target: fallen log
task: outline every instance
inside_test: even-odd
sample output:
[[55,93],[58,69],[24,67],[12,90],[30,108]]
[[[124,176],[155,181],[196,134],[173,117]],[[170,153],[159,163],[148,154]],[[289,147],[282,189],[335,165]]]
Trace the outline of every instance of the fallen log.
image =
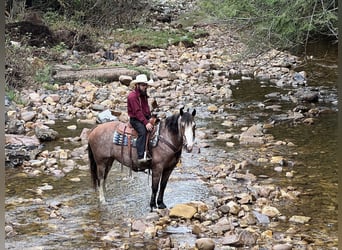
[[131,76],[133,78],[140,73],[138,72],[140,71],[125,68],[121,67],[113,67],[109,68],[101,68],[87,69],[73,70],[75,69],[67,70],[55,70],[55,74],[52,76],[54,80],[60,83],[71,83],[78,80],[83,79],[94,79],[106,82],[114,81],[118,81],[120,76],[123,75]]

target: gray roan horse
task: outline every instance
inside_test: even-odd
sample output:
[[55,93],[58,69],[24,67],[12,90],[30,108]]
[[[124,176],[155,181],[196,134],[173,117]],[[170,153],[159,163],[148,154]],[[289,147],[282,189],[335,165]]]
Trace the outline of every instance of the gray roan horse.
[[[191,113],[184,111],[181,107],[180,112],[160,121],[159,126],[159,132],[157,135],[158,144],[153,147],[149,145],[149,151],[153,157],[148,168],[152,170],[152,193],[150,203],[151,211],[155,208],[167,208],[163,201],[164,192],[170,175],[181,157],[182,150],[183,146],[187,152],[191,152],[194,144],[195,136],[195,123],[194,118],[196,110]],[[106,179],[115,159],[125,166],[130,168],[134,171],[137,171],[137,159],[136,148],[128,145],[124,146],[113,143],[113,136],[122,122],[118,121],[113,121],[98,125],[90,133],[88,137],[88,153],[90,164],[91,176],[95,190],[99,189],[99,199],[102,204],[106,204],[105,195],[104,196]]]

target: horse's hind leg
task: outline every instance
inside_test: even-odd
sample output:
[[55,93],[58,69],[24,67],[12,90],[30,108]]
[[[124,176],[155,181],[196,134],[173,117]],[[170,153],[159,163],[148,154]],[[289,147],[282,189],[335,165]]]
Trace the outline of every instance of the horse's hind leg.
[[105,181],[103,180],[101,181],[99,181],[99,188],[98,186],[99,194],[99,199],[100,203],[104,205],[106,204],[106,200],[104,195],[105,191]]
[[112,166],[113,160],[111,159],[107,161],[106,164],[100,165],[98,167],[98,186],[99,196],[99,200],[101,204],[106,204],[105,194],[106,190],[106,179],[110,170]]

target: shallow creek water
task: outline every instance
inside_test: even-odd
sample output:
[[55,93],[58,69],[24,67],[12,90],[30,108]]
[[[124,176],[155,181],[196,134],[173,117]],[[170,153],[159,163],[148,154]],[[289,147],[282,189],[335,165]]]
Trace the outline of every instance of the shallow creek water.
[[[120,233],[117,248],[130,238],[124,236],[129,234],[131,220],[148,215],[149,211],[150,187],[151,177],[142,173],[134,173],[130,178],[129,171],[125,166],[122,171],[120,165],[116,162],[109,175],[107,185],[107,197],[109,204],[103,207],[98,205],[97,196],[92,189],[89,171],[87,169],[88,162],[80,160],[78,164],[82,167],[77,168],[60,178],[43,175],[36,177],[23,177],[18,169],[6,169],[6,221],[11,222],[16,229],[17,235],[6,238],[6,249],[86,249],[100,248],[107,249],[115,247],[115,242],[108,246],[99,238],[113,229]],[[260,183],[277,183],[280,187],[294,186],[302,192],[301,198],[295,202],[281,204],[281,213],[287,216],[296,215],[304,215],[313,218],[306,228],[306,233],[312,237],[321,239],[324,249],[337,246],[337,137],[337,112],[330,112],[321,116],[313,126],[301,124],[296,125],[287,123],[277,125],[268,131],[277,140],[293,142],[296,146],[291,148],[279,148],[278,154],[295,163],[293,167],[286,167],[286,171],[294,170],[294,178],[286,178],[284,172],[276,172],[273,168],[261,165],[248,170],[258,177]],[[211,139],[209,148],[203,148],[199,154],[196,149],[190,154],[183,152],[181,166],[176,168],[172,174],[165,193],[165,203],[170,207],[176,204],[196,200],[210,199],[211,194],[206,184],[201,178],[205,166],[218,164],[230,159],[241,161],[250,157],[248,149],[237,144],[232,148],[227,148],[224,143]],[[238,84],[233,90],[234,107],[224,111],[239,117],[236,129],[259,122],[269,121],[271,116],[278,112],[258,109],[258,103],[265,101],[265,95],[275,91],[287,93],[289,89],[283,89],[253,81],[246,81]],[[336,82],[337,70],[333,66],[337,63],[326,57],[325,61],[318,60],[315,65],[322,70],[327,70],[329,73],[314,73],[310,85],[321,86],[320,82],[326,75],[330,74],[324,85],[332,95],[336,95]],[[223,131],[227,130],[221,124],[224,120],[212,119],[199,115],[198,128],[204,130],[208,128]],[[72,120],[67,123],[60,122],[53,128],[61,133],[61,137],[79,136],[81,129],[69,131],[64,128],[69,124],[74,124]],[[135,243],[128,243],[131,249],[156,249],[157,242],[135,239]],[[188,236],[184,237],[187,229],[181,232],[172,232],[178,235],[178,240],[193,241]],[[289,225],[283,224],[285,228],[280,227],[272,230],[281,232],[287,229]],[[285,102],[281,104],[283,109],[291,108],[291,103]],[[37,187],[46,187],[41,195],[36,194]],[[55,142],[46,147],[58,146],[61,142]],[[311,70],[313,66],[307,64],[305,70]],[[62,148],[68,148],[63,141]]]

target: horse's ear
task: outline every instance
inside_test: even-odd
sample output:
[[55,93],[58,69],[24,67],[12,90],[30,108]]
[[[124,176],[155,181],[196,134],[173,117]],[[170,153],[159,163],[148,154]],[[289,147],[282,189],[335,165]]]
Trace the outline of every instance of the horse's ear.
[[196,114],[196,109],[194,109],[192,113],[192,116],[195,116]]
[[184,113],[183,109],[185,108],[183,107],[181,108],[180,109],[180,115],[182,116]]

